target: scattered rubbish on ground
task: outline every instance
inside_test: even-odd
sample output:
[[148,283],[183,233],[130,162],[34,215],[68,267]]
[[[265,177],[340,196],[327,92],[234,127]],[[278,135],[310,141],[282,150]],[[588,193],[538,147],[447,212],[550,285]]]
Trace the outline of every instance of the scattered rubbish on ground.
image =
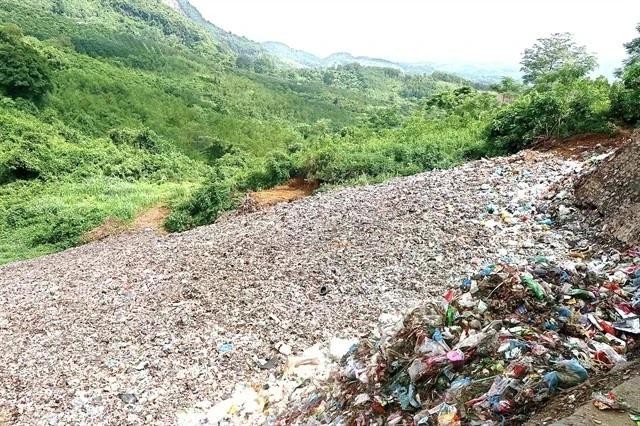
[[218,347],[218,352],[222,354],[224,353],[231,352],[234,348],[234,347],[233,343],[229,342],[227,342],[220,344]]
[[592,396],[593,401],[593,405],[600,410],[629,410],[630,408],[627,404],[622,401],[619,401],[617,395],[613,392],[609,392],[606,394],[599,392],[595,392]]
[[[394,424],[441,425],[521,423],[530,412],[554,394],[584,383],[591,375],[608,370],[632,357],[638,342],[640,303],[640,257],[637,249],[621,253],[614,250],[591,257],[584,257],[576,261],[557,263],[550,257],[536,257],[526,264],[514,264],[506,256],[461,281],[459,287],[446,291],[441,299],[415,310],[405,317],[400,327],[361,341],[348,352],[329,381],[311,391],[298,405],[282,414],[277,424],[289,424],[312,419],[321,423],[350,424]],[[593,393],[594,405],[601,409],[628,410],[627,406],[613,394]]]
[[[593,238],[599,232],[572,203],[572,189],[566,181],[580,174],[585,163],[527,151],[514,156],[477,161],[449,170],[435,171],[378,185],[330,191],[294,204],[276,206],[248,216],[232,216],[212,226],[165,238],[141,233],[6,267],[0,295],[7,308],[0,319],[0,329],[6,341],[0,358],[10,379],[0,394],[0,418],[4,409],[17,414],[20,423],[126,424],[132,411],[141,418],[136,423],[174,424],[177,413],[198,412],[191,418],[206,419],[209,408],[233,396],[235,383],[242,382],[266,401],[264,407],[249,416],[241,403],[222,415],[228,424],[273,424],[285,408],[301,406],[299,420],[310,410],[302,404],[316,391],[317,409],[335,410],[323,396],[328,385],[341,389],[342,383],[334,379],[323,384],[348,343],[335,353],[326,344],[316,356],[301,349],[336,336],[359,336],[358,354],[372,341],[386,349],[404,329],[402,310],[438,296],[455,280],[470,291],[454,290],[448,322],[439,329],[450,350],[443,353],[447,363],[463,371],[483,358],[472,351],[473,338],[486,327],[486,316],[504,317],[489,302],[500,295],[505,282],[486,302],[477,293],[478,280],[464,274],[484,268],[488,260],[518,268],[518,274],[528,274],[545,292],[545,300],[553,295],[534,271],[533,265],[559,264],[563,269],[568,252],[580,274],[587,274],[594,253]],[[483,365],[478,375],[439,379],[438,390],[449,380],[450,391],[468,392],[474,385],[486,393],[497,376],[509,371],[514,376],[558,372],[558,393],[562,393],[562,370],[529,365],[516,356],[524,350],[515,345],[507,348],[493,364]],[[440,407],[429,419],[464,418],[466,407],[424,394],[426,375],[413,385],[392,389],[399,400],[389,421],[403,422],[407,414]],[[620,345],[604,340],[597,363],[615,362],[618,356],[630,357],[633,335],[614,327],[630,327],[619,314],[611,318],[592,311],[587,328],[625,341],[627,352],[616,352]],[[357,401],[359,411],[387,412],[386,389],[354,392],[348,410]],[[598,289],[578,286],[570,296],[579,304],[590,304],[590,296],[600,297]],[[369,378],[368,366],[358,364],[363,358],[347,357],[355,381]],[[566,221],[548,212],[545,202],[563,203]],[[549,333],[562,335],[561,313],[549,320]],[[538,315],[525,303],[517,303],[511,315]],[[132,406],[122,402],[117,393],[134,392],[139,401]],[[292,346],[291,356],[276,350],[278,341]],[[380,312],[386,312],[373,334],[366,334]],[[397,359],[385,352],[387,359],[410,367],[414,359]],[[620,273],[609,287],[628,286]],[[64,309],[51,309],[52,300],[65,301]],[[495,407],[508,412],[511,403],[498,401]],[[640,299],[631,299],[629,315],[636,311]],[[527,298],[539,303],[533,283]],[[75,393],[82,391],[85,403],[74,404]],[[516,338],[528,343],[528,327]],[[454,349],[463,331],[469,340]],[[594,382],[594,371],[577,358]],[[142,359],[150,364],[145,369],[135,369]],[[231,352],[219,345],[233,342]],[[623,265],[625,257],[614,259],[609,261]],[[524,325],[505,324],[506,330]],[[400,398],[409,411],[401,411]],[[606,265],[597,275],[614,267]],[[515,358],[506,363],[505,354]],[[113,270],[127,272],[113,276]]]
[[118,394],[118,396],[123,403],[128,404],[134,404],[138,402],[138,399],[136,395],[131,393],[122,393]]

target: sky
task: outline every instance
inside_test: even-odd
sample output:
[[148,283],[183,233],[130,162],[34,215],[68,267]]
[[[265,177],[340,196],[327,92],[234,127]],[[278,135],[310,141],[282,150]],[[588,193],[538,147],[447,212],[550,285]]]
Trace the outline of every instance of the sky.
[[518,65],[522,51],[537,39],[555,32],[570,32],[605,64],[618,64],[625,56],[622,44],[638,35],[634,28],[640,21],[640,0],[352,0],[190,0],[209,21],[229,31],[257,41],[278,41],[323,57],[335,52],[344,51],[360,56],[370,56],[405,62],[448,62],[452,63]]

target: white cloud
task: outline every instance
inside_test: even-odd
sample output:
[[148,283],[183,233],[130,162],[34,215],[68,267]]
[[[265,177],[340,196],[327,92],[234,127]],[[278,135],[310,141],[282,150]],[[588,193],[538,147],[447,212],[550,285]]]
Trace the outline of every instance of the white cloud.
[[517,65],[521,52],[538,38],[554,32],[571,32],[605,63],[618,62],[625,56],[622,44],[636,36],[635,27],[640,20],[640,0],[444,0],[440,1],[394,0],[191,0],[208,20],[230,31],[258,41],[281,41],[293,47],[324,56],[337,51],[347,51],[354,54],[417,62],[422,61],[441,61],[475,63],[495,63]]

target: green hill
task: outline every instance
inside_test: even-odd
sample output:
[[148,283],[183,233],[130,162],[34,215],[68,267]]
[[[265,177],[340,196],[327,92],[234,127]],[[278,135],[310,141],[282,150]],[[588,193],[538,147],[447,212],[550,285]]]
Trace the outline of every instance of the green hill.
[[[80,242],[84,233],[109,218],[131,220],[137,213],[154,204],[177,205],[218,170],[219,156],[241,158],[241,170],[260,169],[275,155],[302,147],[311,148],[350,128],[355,129],[381,111],[393,110],[393,114],[406,118],[417,106],[417,99],[450,87],[451,83],[428,78],[413,80],[388,69],[347,66],[328,71],[291,69],[266,54],[260,45],[229,33],[205,21],[186,1],[180,0],[180,11],[155,0],[5,0],[0,5],[0,20],[3,24],[0,54],[8,68],[3,71],[9,77],[27,73],[24,94],[5,88],[0,103],[2,134],[0,148],[0,263],[67,248]],[[264,186],[286,178],[281,176],[246,184],[246,188]],[[35,94],[38,77],[46,80],[41,94]],[[40,63],[42,69],[27,69]]]
[[[509,79],[494,87],[500,96],[481,85],[442,71],[413,74],[390,62],[341,54],[328,58],[326,67],[301,67],[268,51],[285,45],[264,46],[223,30],[207,21],[185,0],[4,0],[0,7],[0,263],[27,258],[81,244],[86,233],[107,220],[130,221],[147,208],[161,204],[173,209],[166,226],[174,232],[213,222],[220,213],[237,205],[245,192],[273,186],[295,177],[317,180],[325,186],[369,182],[451,165],[504,149],[514,149],[538,137],[607,128],[608,83],[562,72],[526,89]],[[619,109],[629,110],[635,94],[632,84],[617,89]],[[313,61],[312,55],[296,52],[295,62]],[[499,99],[516,100],[513,106],[501,107]],[[487,143],[487,134],[500,143]]]

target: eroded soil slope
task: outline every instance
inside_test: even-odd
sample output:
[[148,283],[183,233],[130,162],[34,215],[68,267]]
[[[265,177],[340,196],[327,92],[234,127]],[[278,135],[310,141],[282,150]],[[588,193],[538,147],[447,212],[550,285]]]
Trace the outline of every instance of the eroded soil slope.
[[583,205],[595,208],[603,219],[604,230],[627,244],[640,244],[640,185],[640,135],[635,135],[632,140],[621,148],[607,160],[601,164],[592,172],[584,176],[576,185],[576,197]]

